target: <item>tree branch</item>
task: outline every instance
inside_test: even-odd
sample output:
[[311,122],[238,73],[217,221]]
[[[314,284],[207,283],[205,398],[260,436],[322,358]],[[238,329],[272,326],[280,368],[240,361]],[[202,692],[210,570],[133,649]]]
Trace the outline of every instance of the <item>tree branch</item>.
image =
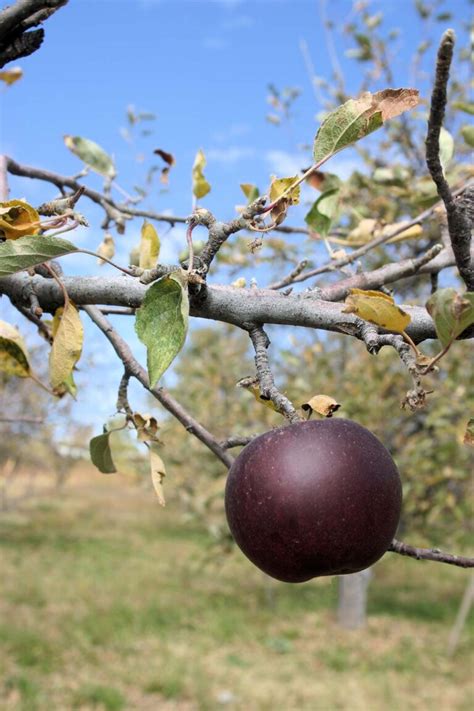
[[[345,298],[349,293],[350,289],[357,288],[366,290],[377,289],[386,284],[392,283],[411,276],[419,272],[421,268],[434,260],[440,253],[443,249],[442,245],[438,244],[432,247],[423,255],[414,259],[409,259],[399,262],[389,263],[378,269],[372,271],[354,275],[335,284],[325,288],[318,289],[318,296],[325,301],[339,301]],[[439,271],[438,265],[435,271]]]
[[[195,297],[191,299],[191,316],[229,323],[244,329],[247,323],[260,325],[265,323],[313,328],[347,334],[360,338],[363,322],[352,314],[342,312],[344,305],[318,299],[316,294],[311,292],[286,295],[280,292],[262,289],[248,288],[239,289],[229,286],[207,286]],[[72,300],[79,306],[90,304],[139,308],[147,288],[135,279],[127,276],[113,277],[63,277],[63,282]],[[6,294],[15,303],[28,307],[29,303],[25,296],[25,288],[31,279],[39,302],[44,311],[52,312],[63,303],[61,292],[54,280],[35,275],[32,279],[24,271],[0,279],[0,293]],[[406,331],[416,343],[437,337],[433,322],[425,308],[416,306],[402,306],[410,316],[411,320]]]
[[231,436],[226,439],[221,441],[220,444],[223,449],[228,449],[240,446],[245,446],[259,435],[250,435],[248,436]]
[[39,48],[44,38],[44,32],[42,28],[31,32],[27,31],[43,22],[61,7],[66,4],[69,0],[17,0],[15,3],[3,9],[0,13],[0,67],[3,67],[6,63],[31,54]]
[[[50,171],[29,166],[25,166],[18,163],[11,158],[7,156],[5,158],[8,172],[18,176],[48,182],[60,190],[65,187],[75,191],[84,188],[83,193],[84,195],[107,211],[108,208],[116,211],[118,216],[141,217],[157,221],[162,221],[173,225],[177,223],[186,223],[187,217],[177,217],[129,207],[126,205],[117,203],[111,198],[97,191],[83,185],[75,178],[61,175]],[[118,217],[112,214],[108,216],[115,221]]]
[[427,549],[415,547],[394,539],[387,551],[392,552],[405,556],[411,557],[417,560],[427,560],[444,563],[465,568],[470,568],[474,567],[474,558],[470,558],[442,552],[438,549]]
[[116,353],[122,362],[126,371],[135,377],[142,385],[148,391],[184,426],[186,430],[195,436],[217,456],[227,467],[231,466],[234,460],[222,447],[209,431],[189,414],[164,388],[155,386],[151,387],[145,370],[134,357],[128,345],[97,307],[85,305],[84,309],[91,319],[104,334],[112,345]]
[[[381,236],[354,250],[349,254],[339,259],[330,261],[320,266],[303,273],[293,279],[293,283],[301,282],[324,273],[336,271],[353,262],[370,251],[388,242],[402,233],[409,228],[422,223],[431,216],[434,212],[443,202],[439,201],[419,214],[409,222],[394,228],[393,230],[386,234]],[[471,180],[453,192],[453,196],[461,196],[465,191],[470,190],[473,186],[473,181]]]
[[280,412],[292,423],[299,422],[301,419],[293,405],[289,399],[279,391],[275,385],[268,358],[267,349],[270,343],[267,335],[262,327],[253,325],[248,328],[249,333],[255,352],[255,360],[260,392],[263,399],[272,401],[276,409]]
[[447,87],[455,40],[454,30],[448,30],[443,34],[438,51],[435,80],[431,100],[430,112],[426,142],[426,158],[428,169],[446,208],[449,233],[458,269],[461,277],[465,283],[468,291],[474,291],[474,264],[471,258],[470,250],[471,236],[471,221],[468,214],[459,203],[455,201],[444,175],[439,156],[439,144],[440,130],[443,123],[447,101]]

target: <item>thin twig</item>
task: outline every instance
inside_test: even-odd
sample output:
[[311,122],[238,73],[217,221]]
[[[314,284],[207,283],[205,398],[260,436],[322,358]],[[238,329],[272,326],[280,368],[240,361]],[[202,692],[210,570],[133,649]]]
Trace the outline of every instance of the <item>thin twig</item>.
[[297,277],[301,274],[308,264],[308,260],[301,260],[298,264],[289,274],[278,281],[272,283],[266,287],[268,289],[277,290],[290,285],[294,282]]
[[409,259],[398,262],[389,263],[378,269],[368,272],[357,274],[325,288],[318,289],[318,296],[322,299],[328,301],[338,301],[346,297],[349,293],[350,289],[357,288],[366,290],[377,289],[386,284],[392,283],[414,275],[425,265],[432,261],[443,249],[442,245],[438,244],[432,247],[424,254],[414,259]]
[[427,560],[444,563],[465,568],[474,568],[474,558],[466,557],[443,552],[438,549],[428,549],[415,547],[397,540],[394,538],[388,549],[389,552],[393,552],[405,556],[411,557],[417,560]]
[[52,332],[49,326],[41,320],[41,318],[35,314],[32,313],[30,309],[19,304],[14,303],[15,308],[24,316],[30,321],[37,326],[38,330],[42,333],[46,340],[51,344],[53,340]]
[[145,370],[134,357],[128,345],[96,306],[85,306],[84,309],[91,319],[104,334],[110,342],[127,371],[141,383],[143,387],[151,393],[185,428],[189,432],[195,436],[212,451],[227,467],[231,466],[234,460],[220,445],[213,435],[187,412],[180,403],[175,400],[172,395],[162,387],[150,386],[148,375]]
[[[353,262],[370,251],[384,244],[408,229],[421,223],[431,216],[434,212],[442,203],[441,200],[419,214],[409,222],[394,228],[393,230],[352,251],[351,253],[339,259],[331,261],[318,267],[303,273],[293,281],[296,283],[304,281],[312,277],[328,272],[336,271]],[[454,192],[453,196],[461,195],[473,185],[473,181],[470,180]]]
[[261,397],[264,399],[272,401],[276,409],[288,419],[292,423],[299,422],[301,419],[292,403],[286,396],[281,393],[275,385],[268,358],[267,349],[270,343],[267,335],[262,326],[253,325],[249,325],[248,330],[255,352],[255,361]]
[[[142,217],[153,220],[167,222],[173,225],[177,223],[186,223],[187,217],[178,217],[157,213],[149,211],[131,208],[125,205],[115,203],[112,199],[99,192],[88,187],[83,190],[83,195],[105,209],[107,207],[117,212],[110,218],[115,221],[120,215],[131,217]],[[59,189],[66,187],[74,191],[84,188],[77,179],[68,176],[64,176],[54,172],[29,166],[21,165],[9,157],[6,157],[8,173],[15,175],[48,182],[54,185]]]
[[250,435],[248,436],[231,436],[226,439],[221,441],[220,444],[223,449],[228,449],[237,447],[241,446],[245,446],[259,435]]
[[426,158],[428,169],[446,208],[449,234],[459,273],[466,285],[468,291],[474,291],[474,266],[470,255],[471,232],[471,221],[467,213],[454,199],[448,183],[445,178],[439,155],[439,143],[440,131],[443,123],[447,101],[447,87],[455,40],[454,30],[447,30],[442,37],[438,51],[435,80],[432,93],[426,145]]
[[44,420],[40,418],[22,417],[8,417],[0,416],[0,422],[13,423],[41,424],[43,424]]
[[116,406],[118,412],[124,412],[128,418],[132,418],[132,411],[128,399],[128,388],[131,374],[126,367],[122,376],[119,386],[117,396],[117,402]]

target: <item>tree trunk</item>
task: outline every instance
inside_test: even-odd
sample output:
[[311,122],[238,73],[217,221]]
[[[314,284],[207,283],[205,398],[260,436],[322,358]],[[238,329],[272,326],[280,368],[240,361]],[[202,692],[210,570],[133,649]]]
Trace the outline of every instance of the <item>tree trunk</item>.
[[370,568],[353,574],[341,576],[339,578],[338,619],[339,625],[347,629],[357,629],[365,626],[367,619],[367,592],[369,583],[372,576],[372,572]]

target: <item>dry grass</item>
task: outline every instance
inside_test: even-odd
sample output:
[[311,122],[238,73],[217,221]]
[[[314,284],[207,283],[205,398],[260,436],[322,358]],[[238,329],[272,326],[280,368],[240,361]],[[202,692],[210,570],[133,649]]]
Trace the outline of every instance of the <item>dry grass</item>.
[[367,631],[347,633],[335,625],[336,582],[326,578],[295,587],[267,580],[238,554],[203,566],[210,543],[205,533],[186,526],[174,505],[162,511],[151,493],[128,484],[126,480],[84,470],[76,474],[60,497],[41,499],[19,512],[4,513],[0,519],[2,574],[0,585],[0,656],[3,665],[0,682],[0,708],[29,711],[81,709],[186,711],[222,709],[276,711],[440,709],[468,711],[474,702],[469,652],[472,630],[466,629],[461,646],[452,660],[446,657],[446,641],[467,579],[465,571],[388,556],[377,566],[370,598],[371,615]]

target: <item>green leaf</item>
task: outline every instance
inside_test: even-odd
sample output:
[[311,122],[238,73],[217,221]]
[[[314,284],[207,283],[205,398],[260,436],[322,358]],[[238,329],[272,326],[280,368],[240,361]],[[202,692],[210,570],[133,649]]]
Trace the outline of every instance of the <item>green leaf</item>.
[[20,333],[15,327],[4,321],[0,321],[0,371],[19,377],[29,377],[31,373],[26,346]]
[[90,455],[92,463],[103,473],[107,474],[116,472],[117,471],[112,458],[109,441],[110,432],[106,432],[91,439],[89,445]]
[[452,108],[454,108],[474,116],[474,102],[473,102],[454,101],[452,104]]
[[454,154],[454,141],[452,135],[443,127],[441,127],[439,139],[439,155],[440,161],[443,171],[446,172],[446,168]]
[[104,176],[113,180],[116,176],[116,172],[114,164],[110,156],[94,141],[82,137],[76,136],[64,135],[64,142],[67,148],[94,171]]
[[472,125],[466,125],[461,128],[461,134],[463,137],[465,141],[470,147],[474,147],[474,126]]
[[418,104],[418,91],[413,89],[387,89],[373,94],[367,92],[357,99],[351,99],[331,113],[323,122],[316,135],[313,147],[314,163],[320,163],[338,151],[364,137],[382,126],[385,121],[396,116]]
[[321,194],[305,217],[306,222],[310,228],[324,237],[326,237],[334,220],[336,220],[339,214],[339,202],[340,192],[339,188],[333,188]]
[[474,293],[468,292],[459,295],[454,288],[447,288],[436,291],[426,303],[426,307],[433,319],[438,337],[444,348],[448,346],[468,327],[474,323]]
[[253,184],[244,183],[239,185],[241,189],[247,199],[248,205],[258,198],[260,194],[257,186]]
[[187,278],[184,272],[176,271],[152,285],[146,292],[141,308],[137,311],[135,327],[138,337],[147,346],[147,360],[148,372],[151,386],[155,385],[174,359],[181,349],[185,341],[188,323],[189,307],[187,288]]
[[14,241],[8,240],[0,245],[0,277],[6,276],[39,264],[59,256],[77,251],[76,246],[65,240],[46,235],[36,236],[24,236]]
[[198,199],[202,198],[210,192],[211,186],[205,178],[203,172],[207,162],[203,151],[201,149],[197,152],[192,170],[192,189],[194,196]]

